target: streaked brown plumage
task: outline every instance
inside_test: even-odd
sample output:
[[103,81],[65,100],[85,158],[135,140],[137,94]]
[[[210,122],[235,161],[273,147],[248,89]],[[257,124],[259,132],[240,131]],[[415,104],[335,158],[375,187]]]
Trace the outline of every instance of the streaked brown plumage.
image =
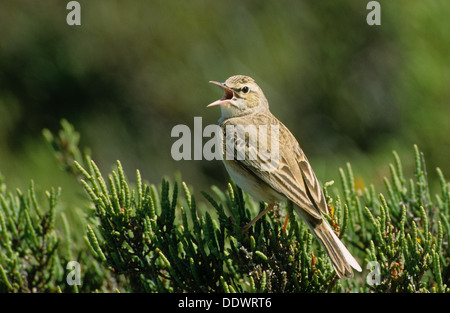
[[[291,201],[296,211],[306,223],[319,241],[329,256],[338,275],[342,278],[353,276],[352,267],[361,272],[359,264],[351,255],[322,216],[327,213],[327,204],[319,183],[306,157],[292,133],[270,112],[268,102],[261,89],[251,77],[240,75],[230,77],[225,83],[211,82],[220,86],[224,91],[223,98],[214,102],[208,106],[221,105],[222,116],[219,121],[224,137],[224,164],[229,174],[240,187],[259,201],[263,201],[269,204],[269,210],[276,202]],[[267,136],[267,140],[261,140],[263,129]],[[233,152],[227,155],[227,149]]]

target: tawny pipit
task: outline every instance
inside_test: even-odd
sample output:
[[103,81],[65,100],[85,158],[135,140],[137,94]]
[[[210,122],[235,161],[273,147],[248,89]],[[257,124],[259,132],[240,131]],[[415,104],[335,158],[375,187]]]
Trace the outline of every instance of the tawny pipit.
[[[224,95],[221,99],[211,103],[208,107],[220,105],[222,115],[219,121],[224,137],[223,161],[228,172],[237,185],[250,194],[254,199],[268,203],[268,207],[246,226],[247,228],[276,204],[274,203],[288,200],[292,202],[296,211],[307,224],[327,253],[339,277],[344,278],[353,276],[352,267],[361,272],[361,267],[346,248],[322,216],[322,213],[327,214],[327,205],[324,195],[317,179],[306,157],[295,138],[288,129],[270,112],[268,102],[261,89],[252,78],[247,76],[237,75],[229,78],[223,83],[210,81],[223,89]],[[257,132],[262,128],[267,132],[263,141],[263,135]],[[227,154],[232,146],[233,154]],[[246,157],[235,157],[240,153]]]

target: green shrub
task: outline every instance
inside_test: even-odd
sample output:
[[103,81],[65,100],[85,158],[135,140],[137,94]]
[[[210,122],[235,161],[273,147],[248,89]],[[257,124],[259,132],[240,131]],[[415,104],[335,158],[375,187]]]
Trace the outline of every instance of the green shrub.
[[8,192],[4,181],[0,178],[0,292],[21,292],[56,291],[55,282],[62,282],[61,260],[56,252],[60,240],[54,229],[54,209],[61,191],[60,189],[47,192],[48,210],[44,211],[36,198],[33,181],[25,194],[17,188],[16,193]]
[[[415,145],[415,171],[410,178],[405,177],[399,156],[394,151],[394,163],[389,165],[391,177],[384,180],[386,192],[378,193],[373,185],[356,189],[351,164],[340,170],[341,188],[337,188],[333,182],[324,183],[324,189],[331,213],[326,217],[363,268],[363,273],[356,273],[354,278],[343,280],[338,279],[326,255],[305,225],[294,213],[289,203],[268,213],[246,232],[240,230],[265,206],[254,201],[232,182],[223,191],[214,186],[198,200],[185,182],[163,180],[159,186],[144,182],[138,169],[134,181],[128,181],[120,161],[108,176],[103,176],[96,164],[78,149],[78,136],[69,123],[63,121],[63,128],[57,137],[44,130],[45,136],[56,152],[65,169],[77,176],[87,193],[92,214],[86,226],[86,246],[75,252],[66,241],[66,249],[61,247],[61,237],[68,238],[70,222],[66,220],[62,236],[54,225],[54,210],[60,189],[47,193],[49,211],[44,213],[37,202],[33,186],[24,194],[18,190],[14,196],[2,183],[0,198],[0,290],[12,292],[76,291],[181,292],[449,292],[450,269],[448,244],[450,239],[449,214],[450,184],[437,168],[441,192],[432,196],[429,186],[424,157]],[[84,269],[80,286],[67,286],[65,266],[76,254]]]

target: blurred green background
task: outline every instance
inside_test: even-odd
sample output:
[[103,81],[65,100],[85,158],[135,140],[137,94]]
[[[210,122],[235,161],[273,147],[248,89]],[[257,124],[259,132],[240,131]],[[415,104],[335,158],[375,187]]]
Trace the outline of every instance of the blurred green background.
[[92,148],[93,158],[103,171],[108,171],[118,158],[132,179],[136,168],[140,169],[143,179],[158,184],[162,176],[177,173],[198,191],[207,190],[212,183],[224,188],[227,182],[226,173],[220,161],[173,161],[169,150],[177,138],[170,138],[171,128],[178,124],[192,126],[195,116],[203,116],[203,126],[216,123],[220,115],[219,108],[205,109],[206,105],[222,96],[221,89],[207,83],[211,80],[223,81],[233,74],[251,75],[259,83],[269,100],[272,112],[291,129],[306,153],[322,183],[338,178],[338,169],[350,161],[361,187],[366,183],[382,184],[382,177],[389,174],[388,162],[392,162],[392,149],[399,153],[408,168],[412,168],[414,143],[424,152],[430,175],[435,175],[434,167],[439,166],[448,179],[450,172],[450,2],[446,0],[381,1],[381,26],[367,26],[367,1],[356,0],[326,1],[210,1],[202,0],[180,1],[117,1],[111,0],[81,1],[81,26],[67,26],[67,1],[55,0],[38,1],[4,0],[0,3],[0,171],[10,186],[25,187],[33,178],[39,190],[62,185],[64,198],[81,191],[73,178],[59,170],[52,153],[42,138],[42,128],[58,131],[60,119],[65,117],[81,134],[81,145]]

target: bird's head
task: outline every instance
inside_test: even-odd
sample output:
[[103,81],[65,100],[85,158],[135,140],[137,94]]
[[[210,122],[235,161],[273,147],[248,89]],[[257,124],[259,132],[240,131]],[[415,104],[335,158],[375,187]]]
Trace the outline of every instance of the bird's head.
[[222,98],[206,106],[209,107],[220,105],[222,113],[222,120],[227,118],[241,116],[269,109],[268,108],[268,102],[262,90],[250,76],[237,75],[229,78],[223,83],[212,81],[209,82],[215,84],[223,89],[224,93]]

